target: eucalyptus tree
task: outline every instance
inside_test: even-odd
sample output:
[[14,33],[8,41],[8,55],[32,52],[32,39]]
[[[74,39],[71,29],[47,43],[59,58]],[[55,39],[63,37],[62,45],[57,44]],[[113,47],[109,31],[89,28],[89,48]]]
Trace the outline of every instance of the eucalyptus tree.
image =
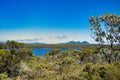
[[[89,20],[90,22],[90,26],[92,33],[93,31],[93,35],[92,37],[96,40],[94,41],[98,42],[101,47],[102,51],[105,55],[106,58],[109,63],[111,63],[112,57],[114,54],[114,47],[116,44],[120,44],[120,17],[119,15],[111,14],[105,14],[97,17],[91,16]],[[110,47],[110,53],[106,55],[104,52],[104,48],[103,50],[104,45],[109,45]]]

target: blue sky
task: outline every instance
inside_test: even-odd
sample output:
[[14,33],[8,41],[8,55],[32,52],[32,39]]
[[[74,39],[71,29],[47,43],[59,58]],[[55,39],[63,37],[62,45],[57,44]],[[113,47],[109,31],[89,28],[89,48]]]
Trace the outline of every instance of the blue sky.
[[57,43],[71,41],[71,40],[78,41],[84,41],[84,40],[88,41],[92,43],[95,41],[91,38],[89,28],[88,30],[89,22],[89,17],[92,16],[98,16],[102,14],[109,13],[117,14],[120,15],[120,0],[0,0],[0,41],[11,40],[15,40],[23,42],[38,42],[53,43]]

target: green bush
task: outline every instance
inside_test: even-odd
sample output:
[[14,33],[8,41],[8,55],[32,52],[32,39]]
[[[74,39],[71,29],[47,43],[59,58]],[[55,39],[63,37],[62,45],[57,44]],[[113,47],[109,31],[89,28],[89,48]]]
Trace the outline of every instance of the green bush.
[[21,49],[18,50],[16,55],[19,60],[20,60],[32,57],[33,55],[33,53],[31,49],[23,49],[25,48]]

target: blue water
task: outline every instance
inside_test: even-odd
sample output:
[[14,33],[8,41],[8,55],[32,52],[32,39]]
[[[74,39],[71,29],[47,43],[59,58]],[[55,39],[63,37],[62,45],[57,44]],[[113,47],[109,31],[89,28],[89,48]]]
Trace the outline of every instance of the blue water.
[[[34,54],[34,56],[42,56],[46,53],[51,51],[53,49],[49,48],[43,48],[39,49],[32,49],[32,50]],[[64,48],[60,48],[61,53],[62,52],[67,50],[71,50],[71,48]],[[72,48],[74,50],[80,50],[80,48]]]

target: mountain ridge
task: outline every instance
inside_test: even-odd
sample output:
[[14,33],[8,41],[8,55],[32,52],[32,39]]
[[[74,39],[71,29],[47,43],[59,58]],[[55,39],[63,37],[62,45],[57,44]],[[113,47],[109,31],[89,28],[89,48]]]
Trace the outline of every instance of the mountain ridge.
[[62,43],[63,44],[70,44],[72,45],[77,44],[75,45],[84,44],[91,44],[87,41],[81,41],[83,42],[77,41],[68,41],[70,42]]
[[[76,45],[83,44],[81,45],[91,44],[87,41],[81,41],[83,42],[77,41],[68,41],[70,42],[60,43],[56,43],[59,44],[65,44],[72,45]],[[26,43],[29,44],[33,44],[37,45],[42,44],[40,45],[48,44],[50,43],[42,43],[38,42],[34,42],[32,43]],[[54,44],[54,43],[53,42],[53,44]]]

